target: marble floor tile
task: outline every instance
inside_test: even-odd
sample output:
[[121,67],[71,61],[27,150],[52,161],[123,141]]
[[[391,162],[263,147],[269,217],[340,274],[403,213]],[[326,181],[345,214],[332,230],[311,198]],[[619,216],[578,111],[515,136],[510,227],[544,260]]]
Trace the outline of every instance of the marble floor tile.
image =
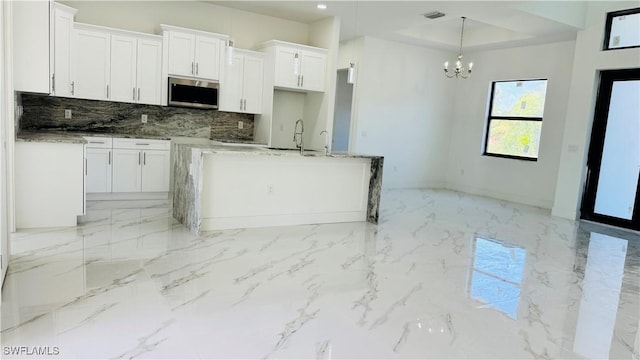
[[12,235],[13,257],[2,293],[1,333],[2,358],[150,358],[157,359],[270,358],[360,359],[421,358],[455,359],[464,358],[516,359],[587,358],[640,359],[640,233],[551,217],[547,210],[448,191],[432,190],[396,190],[382,193],[379,224],[361,223],[330,224],[217,231],[194,235],[173,218],[170,201],[91,201],[78,227],[24,231]]

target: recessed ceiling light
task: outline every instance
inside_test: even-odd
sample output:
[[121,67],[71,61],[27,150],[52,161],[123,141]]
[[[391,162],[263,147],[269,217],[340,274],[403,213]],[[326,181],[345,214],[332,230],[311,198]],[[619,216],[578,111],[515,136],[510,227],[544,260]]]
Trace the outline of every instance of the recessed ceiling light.
[[317,8],[323,10],[327,9],[327,5],[323,3],[318,3],[317,6]]

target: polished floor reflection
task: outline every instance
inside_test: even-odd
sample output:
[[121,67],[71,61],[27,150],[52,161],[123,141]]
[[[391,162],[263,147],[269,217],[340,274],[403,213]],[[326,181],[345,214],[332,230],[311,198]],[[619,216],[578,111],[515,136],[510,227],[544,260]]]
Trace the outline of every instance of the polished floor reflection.
[[3,288],[1,338],[4,358],[509,358],[640,358],[640,234],[550,217],[546,210],[447,191],[403,190],[383,193],[380,224],[354,223],[221,231],[194,236],[172,218],[169,202],[92,202],[82,224],[76,228],[20,232],[12,238],[13,261]]

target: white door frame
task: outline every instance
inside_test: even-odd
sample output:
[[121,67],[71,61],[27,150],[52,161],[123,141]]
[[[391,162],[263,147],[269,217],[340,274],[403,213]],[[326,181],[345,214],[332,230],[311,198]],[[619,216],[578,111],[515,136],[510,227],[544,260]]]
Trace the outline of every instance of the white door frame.
[[0,26],[2,37],[0,41],[0,73],[2,81],[0,85],[0,204],[0,238],[2,262],[0,277],[0,287],[3,283],[9,263],[10,253],[9,234],[15,231],[14,215],[13,176],[13,162],[15,125],[14,116],[15,101],[13,88],[12,33],[12,1],[1,1],[0,6]]

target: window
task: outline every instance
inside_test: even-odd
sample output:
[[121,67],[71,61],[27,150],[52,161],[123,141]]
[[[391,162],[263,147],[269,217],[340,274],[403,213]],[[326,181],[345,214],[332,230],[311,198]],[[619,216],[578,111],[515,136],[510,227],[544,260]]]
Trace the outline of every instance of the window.
[[536,161],[538,157],[540,138],[545,102],[547,79],[538,80],[506,81],[496,81],[492,83],[490,103],[486,134],[484,155]]
[[636,8],[626,10],[608,13],[606,22],[604,50],[622,49],[627,48],[640,47],[640,8]]

